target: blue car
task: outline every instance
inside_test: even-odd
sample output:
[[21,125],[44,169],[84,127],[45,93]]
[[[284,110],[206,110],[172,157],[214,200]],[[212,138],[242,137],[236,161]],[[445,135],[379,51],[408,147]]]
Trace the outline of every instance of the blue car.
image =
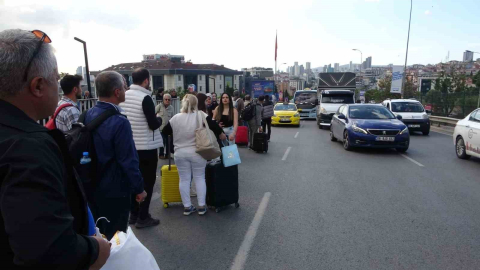
[[343,142],[344,149],[348,151],[355,147],[374,148],[394,148],[400,152],[406,152],[409,146],[410,138],[408,127],[401,121],[402,117],[400,115],[396,116],[386,108],[379,104],[345,104],[340,107],[333,117],[332,120],[330,133],[331,141],[337,141],[337,139]]

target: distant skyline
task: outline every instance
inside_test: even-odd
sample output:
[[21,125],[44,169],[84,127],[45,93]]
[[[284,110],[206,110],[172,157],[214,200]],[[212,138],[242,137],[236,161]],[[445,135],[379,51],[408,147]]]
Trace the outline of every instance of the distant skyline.
[[[261,1],[246,0],[241,2],[213,0],[201,1],[125,1],[63,0],[0,0],[0,30],[15,28],[28,30],[39,29],[45,31],[52,39],[56,52],[60,72],[75,73],[77,67],[84,65],[82,45],[72,39],[78,37],[87,41],[90,70],[101,70],[115,64],[142,61],[142,54],[165,53],[185,55],[185,59],[201,64],[213,63],[237,70],[247,67],[275,67],[275,33],[278,32],[278,63],[288,63],[280,68],[284,70],[295,62],[303,63],[312,62],[312,68],[331,63],[347,64],[351,61],[360,63],[360,53],[351,50],[355,48],[363,51],[363,60],[372,55],[374,65],[404,65],[410,0],[344,0],[330,1],[298,0],[293,2]],[[477,18],[480,11],[478,0],[414,0],[408,64],[436,64],[444,60],[450,50],[450,60],[462,60],[464,50],[480,51],[480,22]],[[475,53],[474,60],[480,56]]]

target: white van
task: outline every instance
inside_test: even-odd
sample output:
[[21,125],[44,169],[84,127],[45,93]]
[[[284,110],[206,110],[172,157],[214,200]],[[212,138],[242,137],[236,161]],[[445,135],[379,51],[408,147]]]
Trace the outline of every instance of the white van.
[[382,105],[386,106],[393,114],[402,116],[402,120],[407,126],[411,132],[418,131],[422,132],[425,136],[429,134],[430,130],[430,121],[427,112],[424,108],[422,104],[418,101],[414,99],[395,99],[389,100],[389,99],[382,102]]

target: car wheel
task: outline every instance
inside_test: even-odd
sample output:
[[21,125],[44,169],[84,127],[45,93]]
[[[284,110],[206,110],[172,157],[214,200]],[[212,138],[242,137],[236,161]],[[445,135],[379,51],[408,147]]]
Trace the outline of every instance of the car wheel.
[[343,146],[345,150],[349,151],[353,148],[350,146],[348,132],[347,130],[344,131]]
[[428,136],[430,131],[431,130],[426,130],[428,131],[424,131],[422,132],[423,136]]
[[470,158],[470,156],[466,154],[466,149],[464,139],[460,136],[459,136],[456,141],[456,153],[458,158],[462,159],[466,159]]
[[332,130],[330,128],[330,139],[332,142],[336,142],[337,140],[334,135]]

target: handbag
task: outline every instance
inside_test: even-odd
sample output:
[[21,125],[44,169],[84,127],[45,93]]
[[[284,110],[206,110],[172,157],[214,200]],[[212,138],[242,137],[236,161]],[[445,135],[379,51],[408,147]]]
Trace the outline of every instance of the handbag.
[[230,144],[221,148],[224,166],[225,167],[229,167],[241,164],[241,160],[239,154],[237,145],[233,143],[227,143]]
[[207,160],[211,160],[220,157],[222,153],[219,146],[214,133],[210,129],[206,120],[205,116],[201,115],[197,111],[197,120],[200,116],[199,127],[195,131],[196,153],[203,157],[203,158]]

